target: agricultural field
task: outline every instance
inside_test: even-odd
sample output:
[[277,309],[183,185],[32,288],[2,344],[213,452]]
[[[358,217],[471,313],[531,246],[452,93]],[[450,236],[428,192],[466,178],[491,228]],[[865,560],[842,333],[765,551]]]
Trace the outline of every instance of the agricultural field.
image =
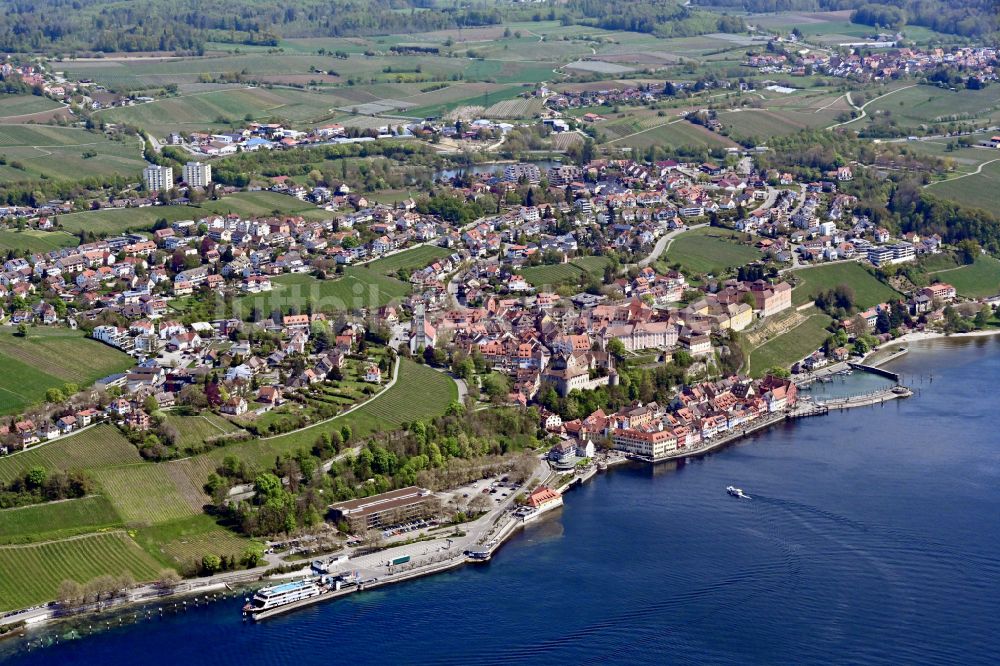
[[148,525],[187,517],[195,514],[196,510],[191,505],[171,476],[168,469],[169,463],[139,463],[92,470],[91,474],[127,525]]
[[121,175],[137,178],[145,164],[141,155],[141,144],[136,137],[126,137],[121,141],[109,139],[106,135],[77,128],[37,125],[13,124],[0,124],[0,155],[5,163],[0,165],[0,182],[15,182],[45,178],[59,180],[74,180],[85,174],[89,176],[108,176]]
[[641,151],[651,146],[681,146],[714,148],[736,146],[734,141],[680,118],[675,110],[654,112],[644,109],[631,109],[622,113],[602,114],[607,119],[594,124],[603,144],[609,147],[619,148],[630,147]]
[[183,416],[168,413],[165,418],[167,422],[176,427],[180,435],[178,446],[183,449],[189,447],[194,447],[202,444],[207,440],[216,439],[223,436],[238,433],[241,429],[222,417],[207,412],[201,415],[193,416]]
[[788,367],[820,347],[830,334],[826,329],[833,319],[821,312],[810,316],[797,326],[750,351],[749,358],[749,375],[755,377],[761,376],[768,368],[775,366]]
[[531,98],[529,99],[518,98],[511,100],[507,100],[495,103],[483,111],[483,115],[488,118],[503,119],[519,119],[536,117],[544,108],[544,100],[540,98]]
[[983,209],[994,212],[1000,207],[1000,157],[995,157],[992,153],[987,153],[992,159],[980,163],[976,168],[971,170],[970,175],[956,176],[927,186],[926,191],[942,199],[949,200],[962,205]]
[[206,201],[196,206],[166,206],[88,211],[59,216],[58,221],[66,231],[74,233],[84,230],[99,234],[118,234],[130,231],[151,229],[158,219],[165,219],[169,222],[188,219],[196,219],[210,215],[235,213],[243,216],[294,215],[317,220],[330,218],[330,213],[294,197],[267,191],[241,192],[215,200]]
[[310,449],[318,436],[323,432],[350,426],[355,438],[379,430],[398,428],[402,423],[431,418],[442,414],[448,405],[458,397],[457,387],[449,375],[401,357],[398,379],[394,385],[381,393],[369,403],[346,415],[338,417],[328,422],[299,431],[273,437],[234,444],[181,462],[192,483],[196,485],[204,484],[208,474],[228,455],[233,455],[259,468],[270,467],[276,456],[303,448]]
[[929,273],[929,277],[934,278],[953,285],[960,296],[971,298],[984,298],[1000,294],[1000,260],[984,255],[977,258],[973,264]]
[[933,86],[918,85],[904,89],[899,89],[891,94],[870,104],[866,109],[869,116],[884,115],[888,113],[890,119],[895,120],[901,127],[916,127],[922,124],[929,124],[959,120],[974,120],[979,123],[1000,121],[1000,86],[988,86],[980,90],[961,89],[954,91]]
[[[10,328],[0,333],[0,413],[13,413],[30,404],[41,401],[49,388],[58,388],[69,382],[85,388],[101,377],[128,369],[133,363],[131,357],[106,345],[86,338],[84,333],[61,328],[31,327],[26,338],[19,338]],[[70,364],[64,361],[70,358],[75,360]]]
[[0,458],[0,481],[8,483],[34,467],[40,467],[50,470],[89,470],[133,463],[141,462],[141,458],[135,446],[126,440],[113,425],[98,425],[87,429],[71,436],[59,439],[24,451]]
[[69,579],[83,584],[101,575],[129,573],[137,582],[154,580],[161,569],[160,565],[124,532],[109,532],[29,545],[0,546],[0,611],[27,607],[56,598],[60,582]]
[[10,122],[13,117],[31,115],[63,108],[62,104],[43,96],[35,95],[0,95],[0,122]]
[[376,273],[387,275],[394,275],[400,270],[409,271],[424,268],[438,259],[447,257],[450,253],[447,249],[431,245],[421,245],[365,264],[365,268]]
[[135,539],[151,555],[165,565],[185,569],[196,568],[202,557],[209,554],[229,556],[239,558],[252,541],[218,524],[212,517],[205,515],[199,515],[138,529]]
[[265,120],[274,119],[293,124],[309,123],[330,116],[341,100],[327,95],[293,89],[248,88],[244,87],[189,94],[159,99],[153,102],[99,111],[99,116],[107,122],[124,123],[140,127],[157,135],[164,135],[172,131],[186,131],[227,128],[233,123],[242,123],[247,120]]
[[81,498],[33,505],[0,511],[0,545],[45,541],[123,526],[120,517],[105,497],[98,495]]
[[818,99],[819,105],[814,108],[808,104],[798,107],[786,105],[776,106],[765,102],[765,109],[746,108],[719,113],[718,118],[730,136],[742,138],[755,138],[760,143],[766,143],[768,137],[789,135],[805,129],[826,127],[836,122],[837,115],[850,109],[844,96],[832,95]]
[[710,227],[703,227],[680,234],[670,244],[665,255],[665,262],[672,265],[678,262],[682,269],[692,273],[704,273],[719,274],[761,258],[759,250],[738,240],[739,235],[729,230]]
[[854,262],[844,262],[835,264],[820,266],[794,271],[792,274],[798,282],[792,293],[793,304],[797,306],[814,300],[820,291],[828,290],[842,284],[849,286],[854,291],[857,307],[865,309],[900,296],[898,292],[880,281],[859,264]]
[[[421,96],[422,106],[418,106],[407,109],[406,115],[418,118],[431,117],[444,115],[452,110],[465,106],[482,106],[484,109],[505,101],[511,100],[525,90],[522,86],[512,86],[483,88],[486,84],[466,84],[460,87],[455,86]],[[461,98],[455,95],[462,93]],[[452,94],[445,95],[446,91]]]
[[21,232],[3,228],[0,232],[0,252],[6,253],[10,249],[23,250],[33,253],[41,253],[65,247],[73,247],[79,243],[79,239],[68,233],[60,231],[42,231],[31,229],[26,229]]
[[532,266],[523,268],[520,272],[527,282],[537,288],[543,288],[547,286],[553,286],[580,283],[585,273],[600,275],[608,261],[605,257],[589,256],[576,258],[565,264],[559,264]]
[[266,317],[275,309],[287,312],[293,305],[304,312],[310,304],[315,311],[332,312],[364,308],[376,308],[407,295],[410,289],[408,284],[363,267],[346,267],[341,277],[321,280],[306,274],[289,274],[276,277],[272,282],[273,290],[268,293],[247,295],[235,300],[233,315],[240,318],[250,318],[255,307]]

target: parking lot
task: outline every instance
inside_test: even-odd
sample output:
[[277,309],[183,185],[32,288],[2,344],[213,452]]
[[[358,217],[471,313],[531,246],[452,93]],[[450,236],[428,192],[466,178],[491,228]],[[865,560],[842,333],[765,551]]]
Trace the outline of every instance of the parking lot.
[[511,495],[516,493],[519,487],[515,484],[510,483],[505,475],[479,480],[459,487],[451,491],[439,494],[446,504],[452,502],[457,506],[466,506],[476,496],[482,494],[488,495],[496,503],[500,503]]

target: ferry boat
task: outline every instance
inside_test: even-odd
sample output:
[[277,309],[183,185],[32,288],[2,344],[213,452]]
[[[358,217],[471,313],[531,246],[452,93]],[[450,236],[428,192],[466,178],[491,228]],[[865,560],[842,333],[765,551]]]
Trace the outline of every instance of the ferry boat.
[[725,489],[729,495],[742,499],[751,499],[750,496],[746,495],[742,489],[733,486],[729,486]]
[[313,603],[335,592],[340,587],[330,583],[328,577],[318,577],[261,588],[243,608],[244,615],[248,615],[255,620],[263,619],[279,613]]

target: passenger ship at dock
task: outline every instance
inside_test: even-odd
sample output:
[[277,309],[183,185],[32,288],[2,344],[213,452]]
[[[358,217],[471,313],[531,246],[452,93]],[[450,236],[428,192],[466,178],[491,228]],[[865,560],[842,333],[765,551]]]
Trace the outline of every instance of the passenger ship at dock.
[[256,620],[263,619],[283,612],[314,603],[331,596],[340,589],[339,581],[334,581],[324,576],[262,588],[258,590],[250,602],[245,605],[243,609],[244,615]]

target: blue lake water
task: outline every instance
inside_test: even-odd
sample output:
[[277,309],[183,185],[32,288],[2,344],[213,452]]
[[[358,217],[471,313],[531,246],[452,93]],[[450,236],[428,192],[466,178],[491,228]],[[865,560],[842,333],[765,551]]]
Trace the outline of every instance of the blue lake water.
[[[0,643],[8,664],[162,665],[195,664],[561,664],[565,663],[996,664],[1000,653],[1000,445],[995,384],[1000,377],[1000,339],[976,339],[915,346],[910,354],[891,365],[918,394],[913,398],[783,425],[703,458],[677,464],[618,468],[567,494],[565,507],[522,532],[502,548],[492,562],[327,603],[256,625],[242,623],[237,598],[28,652],[23,639]],[[741,502],[724,494],[727,484],[742,486],[754,499]]]

